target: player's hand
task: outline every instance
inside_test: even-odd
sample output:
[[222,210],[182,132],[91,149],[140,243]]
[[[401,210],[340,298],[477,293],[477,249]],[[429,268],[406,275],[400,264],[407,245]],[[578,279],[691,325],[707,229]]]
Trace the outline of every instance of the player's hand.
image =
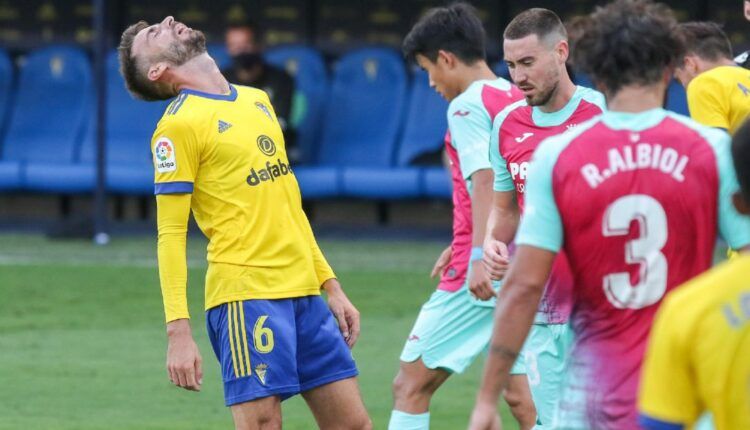
[[492,282],[483,262],[481,260],[477,260],[471,263],[471,271],[469,277],[469,290],[473,296],[480,300],[488,300],[495,296],[495,292],[492,286]]
[[502,430],[501,421],[494,404],[489,404],[477,403],[472,413],[468,429],[471,430]]
[[450,261],[452,256],[452,250],[450,246],[442,252],[435,264],[431,272],[431,278],[434,278],[439,275],[442,276],[443,272]]
[[328,297],[328,303],[331,311],[337,320],[342,334],[348,346],[352,349],[360,334],[360,313],[349,300],[337,280],[334,278],[326,281],[323,285]]
[[169,377],[173,384],[188,390],[195,391],[200,391],[202,383],[203,372],[202,371],[202,359],[197,345],[193,339],[190,329],[189,320],[185,319],[181,319],[168,323],[167,328],[168,338],[167,361],[167,368]]
[[510,257],[507,245],[502,241],[491,239],[485,241],[483,249],[483,261],[491,279],[494,280],[501,280],[507,271],[510,264]]

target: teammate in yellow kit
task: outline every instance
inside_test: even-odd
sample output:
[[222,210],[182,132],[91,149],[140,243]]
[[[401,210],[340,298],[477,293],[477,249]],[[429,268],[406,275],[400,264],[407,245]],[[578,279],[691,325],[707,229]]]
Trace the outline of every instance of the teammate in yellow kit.
[[[704,411],[711,411],[716,430],[733,429],[750,429],[750,255],[742,253],[737,257],[692,280],[669,295],[660,309],[652,330],[640,387],[639,406],[641,425],[647,429],[677,429],[690,428]],[[740,213],[750,215],[750,122],[746,122],[734,136],[732,154],[742,193],[734,195],[735,205]]]
[[[190,330],[186,293],[187,274],[185,245],[188,219],[191,210],[199,227],[209,239],[205,302],[209,338],[221,366],[226,404],[230,406],[237,429],[281,428],[280,401],[301,392],[321,428],[369,429],[371,425],[356,383],[357,370],[350,351],[359,334],[359,314],[347,298],[318,246],[302,208],[299,189],[286,155],[281,129],[266,94],[258,89],[230,85],[206,52],[204,35],[169,17],[153,26],[141,21],[123,32],[119,50],[122,74],[132,95],[149,101],[175,97],[158,124],[152,140],[158,213],[158,258],[168,337],[167,366],[172,383],[190,390],[200,390],[202,375],[201,357]],[[328,293],[328,307],[320,296],[321,288]]]
[[750,112],[750,73],[747,69],[737,66],[733,60],[730,41],[718,25],[712,22],[689,22],[680,25],[680,30],[684,38],[687,51],[675,71],[675,76],[686,88],[688,105],[691,117],[698,122],[708,126],[725,129],[732,134],[738,129]]

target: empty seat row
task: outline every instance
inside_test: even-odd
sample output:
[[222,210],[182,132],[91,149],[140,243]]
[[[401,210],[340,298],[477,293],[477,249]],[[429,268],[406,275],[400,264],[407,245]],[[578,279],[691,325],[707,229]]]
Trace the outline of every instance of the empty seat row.
[[[399,53],[385,48],[364,48],[345,55],[337,61],[329,72],[321,55],[313,49],[302,46],[284,46],[269,51],[266,60],[285,69],[295,77],[302,116],[297,124],[298,144],[308,162],[294,168],[305,198],[318,198],[342,196],[382,199],[450,196],[450,182],[442,167],[414,167],[411,162],[422,153],[439,151],[446,128],[446,102],[430,88],[426,74],[420,70],[409,73]],[[51,46],[29,53],[14,79],[14,69],[6,53],[0,52],[0,130],[4,130],[0,144],[0,190],[28,190],[56,193],[83,193],[92,191],[95,181],[95,105],[90,63],[86,54],[74,47]],[[127,194],[150,194],[153,190],[153,175],[149,144],[151,135],[168,102],[147,103],[131,99],[119,74],[116,52],[112,52],[107,59],[106,149],[107,187],[111,192]]]

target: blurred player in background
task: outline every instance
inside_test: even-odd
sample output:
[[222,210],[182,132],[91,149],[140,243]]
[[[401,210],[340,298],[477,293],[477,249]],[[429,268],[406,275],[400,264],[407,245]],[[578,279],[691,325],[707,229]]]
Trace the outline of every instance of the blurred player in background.
[[[564,132],[602,113],[605,107],[604,96],[599,92],[575,85],[570,79],[566,67],[569,51],[566,30],[558,16],[549,9],[534,8],[517,15],[504,30],[504,56],[514,83],[523,91],[525,98],[509,106],[495,117],[490,144],[490,158],[494,174],[494,199],[489,218],[485,243],[485,258],[493,279],[500,279],[508,264],[508,247],[516,234],[518,208],[523,212],[525,187],[529,163],[533,152],[544,139]],[[564,253],[559,253],[556,259],[530,334],[524,348],[524,357],[533,398],[539,417],[538,428],[550,427],[573,336],[568,321],[572,304],[572,275]]]
[[552,426],[559,429],[637,429],[636,395],[641,365],[653,317],[665,293],[711,267],[717,232],[736,249],[750,245],[750,221],[732,207],[732,196],[738,189],[729,149],[729,137],[725,132],[704,126],[662,108],[667,83],[683,49],[674,15],[666,6],[645,0],[617,0],[589,15],[580,39],[573,42],[572,52],[576,61],[606,95],[608,111],[568,132],[545,140],[535,152],[528,176],[525,200],[526,207],[516,239],[518,249],[500,294],[490,354],[471,422],[471,429],[488,429],[496,418],[496,403],[531,325],[557,253],[563,248],[574,276],[573,310],[571,320],[575,341]]
[[294,132],[290,122],[295,86],[294,80],[285,70],[277,68],[267,63],[263,56],[262,34],[257,24],[253,22],[229,26],[225,33],[225,45],[228,53],[232,59],[232,66],[221,71],[229,82],[257,88],[263,90],[268,96],[284,135],[286,149],[291,161],[295,162],[298,157]]
[[[747,384],[750,380],[750,255],[743,253],[736,258],[692,280],[668,295],[658,312],[652,332],[641,378],[639,402],[640,422],[643,427],[650,430],[678,428],[691,428],[703,411],[711,411],[716,429],[750,429],[750,391]],[[750,215],[750,122],[746,122],[733,136],[732,154],[741,190],[733,197],[738,212]]]
[[[176,97],[159,122],[153,136],[158,232],[158,261],[168,334],[167,366],[170,379],[175,385],[198,392],[202,383],[202,359],[191,333],[187,301],[186,233],[191,209],[196,221],[209,240],[205,296],[205,307],[209,338],[221,366],[225,398],[238,429],[281,428],[281,400],[301,392],[321,428],[362,429],[372,428],[356,383],[357,370],[350,351],[359,334],[359,314],[347,298],[317,244],[302,208],[299,190],[285,153],[282,133],[267,96],[263,91],[229,84],[205,49],[205,35],[168,17],[153,26],[141,21],[124,31],[119,49],[121,69],[130,93],[144,100],[161,100]],[[320,296],[321,288],[328,293],[328,307]]]
[[[747,69],[750,68],[750,51],[746,51],[734,58],[734,62],[738,65]],[[743,14],[746,20],[750,22],[750,0],[743,0]]]
[[685,40],[686,50],[675,72],[675,76],[686,88],[688,105],[691,117],[699,123],[712,127],[721,128],[733,134],[750,114],[750,73],[745,69],[737,66],[732,59],[732,48],[729,40],[718,24],[711,22],[690,22],[680,24],[680,31]]
[[[448,112],[449,136],[446,140],[446,149],[451,162],[454,207],[453,242],[441,255],[432,272],[433,276],[440,275],[441,279],[437,289],[422,308],[402,352],[400,370],[393,383],[394,404],[389,429],[429,429],[429,406],[432,395],[452,373],[462,373],[487,346],[492,329],[495,291],[482,260],[482,243],[491,202],[493,174],[488,159],[489,144],[493,118],[501,110],[521,97],[520,92],[507,81],[496,76],[485,61],[485,33],[474,9],[466,4],[459,3],[446,7],[432,9],[420,19],[403,41],[403,52],[408,60],[419,64],[429,75],[430,85],[450,102]],[[519,359],[519,367],[514,368],[506,398],[514,415],[524,429],[532,428],[536,417],[522,363]]]

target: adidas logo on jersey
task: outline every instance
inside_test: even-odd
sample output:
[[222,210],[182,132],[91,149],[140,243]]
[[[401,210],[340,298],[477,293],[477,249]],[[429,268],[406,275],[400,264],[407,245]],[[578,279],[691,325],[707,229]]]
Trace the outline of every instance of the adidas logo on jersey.
[[232,127],[232,124],[226,122],[221,120],[219,120],[218,123],[218,132],[221,133],[225,132],[227,130],[231,127]]
[[254,187],[264,182],[271,181],[272,183],[275,179],[292,173],[291,167],[280,159],[277,159],[277,163],[272,165],[270,161],[267,161],[265,167],[256,171],[256,169],[252,168],[250,174],[246,180],[249,185]]

